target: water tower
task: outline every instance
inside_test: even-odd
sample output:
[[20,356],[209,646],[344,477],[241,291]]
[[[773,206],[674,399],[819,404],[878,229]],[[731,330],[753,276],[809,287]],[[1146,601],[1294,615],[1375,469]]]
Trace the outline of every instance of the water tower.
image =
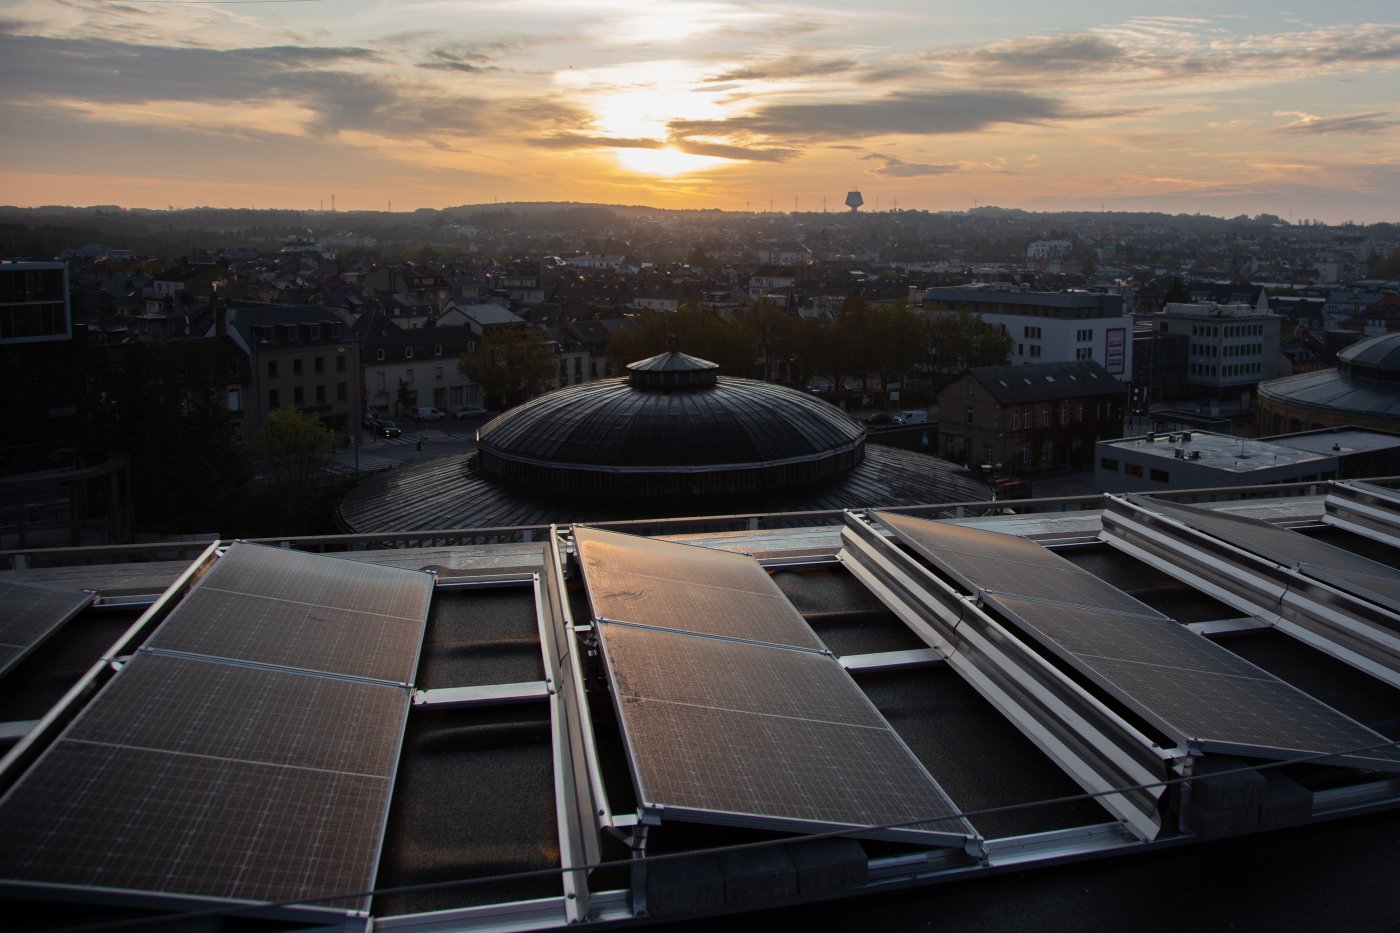
[[847,195],[844,203],[851,209],[852,213],[857,212],[858,208],[864,204],[862,194],[858,191],[850,191]]

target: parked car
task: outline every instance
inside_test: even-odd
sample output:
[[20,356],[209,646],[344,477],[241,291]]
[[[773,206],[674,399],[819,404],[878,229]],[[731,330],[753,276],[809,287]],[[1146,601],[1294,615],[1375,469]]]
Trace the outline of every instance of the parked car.
[[395,422],[391,420],[380,420],[375,422],[374,427],[374,433],[378,436],[389,438],[396,438],[401,436],[402,432]]
[[899,416],[886,411],[881,411],[873,414],[864,419],[864,423],[869,426],[889,426],[900,425],[904,423],[903,419]]
[[427,406],[423,406],[413,409],[412,414],[413,420],[421,422],[428,422],[441,420],[447,417],[445,413],[435,407]]
[[463,419],[483,417],[488,414],[487,409],[477,406],[457,408],[452,413],[453,419]]

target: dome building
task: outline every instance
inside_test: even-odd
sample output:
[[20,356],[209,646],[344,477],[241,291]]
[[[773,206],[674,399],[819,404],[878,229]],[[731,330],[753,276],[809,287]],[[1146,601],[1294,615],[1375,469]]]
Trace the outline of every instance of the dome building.
[[954,464],[921,454],[866,444],[866,430],[840,410],[805,393],[770,383],[718,375],[718,365],[674,351],[629,365],[629,376],[567,387],[526,402],[488,422],[478,432],[478,452],[423,461],[372,478],[347,494],[337,513],[346,531],[369,532],[548,524],[558,522],[752,512],[816,510],[980,500],[987,496],[983,479]]
[[1257,425],[1262,432],[1279,433],[1348,426],[1395,432],[1400,426],[1400,333],[1392,333],[1359,341],[1338,353],[1338,367],[1281,378],[1259,383]]

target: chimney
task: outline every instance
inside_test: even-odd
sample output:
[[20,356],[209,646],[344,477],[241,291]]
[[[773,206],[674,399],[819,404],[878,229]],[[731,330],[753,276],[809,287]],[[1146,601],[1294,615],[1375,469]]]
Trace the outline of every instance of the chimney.
[[213,293],[211,300],[213,308],[215,336],[223,337],[228,335],[228,300],[218,298],[217,287]]

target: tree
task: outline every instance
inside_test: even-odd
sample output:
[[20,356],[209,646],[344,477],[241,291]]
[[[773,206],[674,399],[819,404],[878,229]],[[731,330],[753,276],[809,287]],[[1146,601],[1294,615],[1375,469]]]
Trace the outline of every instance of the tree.
[[87,374],[88,441],[100,447],[121,451],[129,455],[136,528],[163,534],[190,533],[234,534],[241,529],[248,471],[245,449],[236,439],[224,384],[199,387],[179,378],[186,365],[176,349],[158,344],[138,344],[95,353]]
[[1163,304],[1178,303],[1190,303],[1190,296],[1182,280],[1178,277],[1174,277],[1168,286],[1163,296]]
[[933,373],[958,374],[970,367],[1002,365],[1009,362],[1014,340],[1002,327],[986,322],[978,315],[964,309],[933,312],[924,319],[923,344],[926,364]]
[[267,500],[268,511],[279,516],[279,531],[297,533],[319,530],[320,496],[311,494],[317,487],[324,456],[331,450],[334,434],[318,420],[302,414],[289,406],[268,413],[263,425],[254,437],[253,450],[262,468],[264,479],[263,494]]
[[1394,278],[1400,278],[1400,247],[1398,247],[1370,268],[1370,277],[1387,279]]
[[620,331],[614,334],[605,351],[614,366],[620,369],[631,363],[673,350],[714,362],[727,374],[748,375],[753,370],[756,354],[739,330],[697,304],[688,301],[682,303],[675,312],[644,311],[637,319],[637,327],[630,331]]
[[513,407],[539,394],[551,385],[558,364],[542,336],[533,331],[516,327],[489,328],[474,349],[462,353],[457,370],[481,387],[487,406]]

